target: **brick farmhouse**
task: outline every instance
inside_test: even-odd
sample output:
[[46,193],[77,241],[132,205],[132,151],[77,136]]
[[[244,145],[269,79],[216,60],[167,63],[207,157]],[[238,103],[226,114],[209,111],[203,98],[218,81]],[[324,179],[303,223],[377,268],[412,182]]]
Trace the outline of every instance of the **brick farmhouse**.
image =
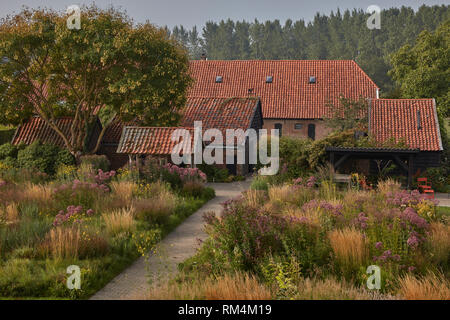
[[[339,106],[339,96],[353,99],[364,98],[368,100],[369,110],[369,134],[381,142],[387,139],[404,140],[409,146],[408,150],[415,150],[414,170],[418,170],[439,165],[440,154],[443,149],[434,99],[379,99],[379,88],[353,60],[259,60],[235,61],[207,60],[190,61],[190,69],[194,82],[188,92],[188,101],[182,116],[180,127],[192,128],[195,120],[202,120],[205,128],[217,128],[221,130],[240,128],[252,128],[279,129],[282,135],[294,136],[301,138],[320,139],[326,136],[331,130],[325,126],[324,119],[333,114],[332,106]],[[105,133],[99,153],[107,155],[115,168],[124,165],[131,155],[168,155],[163,147],[160,151],[157,146],[168,146],[170,129],[140,128],[117,123]],[[57,143],[58,138],[40,119],[32,118],[18,128],[12,143],[30,143],[37,139],[43,142]],[[234,173],[248,173],[248,167],[239,169],[228,167]]]

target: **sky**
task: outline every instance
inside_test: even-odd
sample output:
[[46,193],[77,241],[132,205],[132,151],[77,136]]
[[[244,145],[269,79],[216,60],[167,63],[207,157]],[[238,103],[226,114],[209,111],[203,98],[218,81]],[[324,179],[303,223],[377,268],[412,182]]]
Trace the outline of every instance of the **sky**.
[[[310,21],[317,12],[328,14],[332,11],[359,8],[365,10],[371,5],[378,5],[382,10],[394,7],[408,6],[416,9],[423,4],[430,5],[450,5],[450,0],[445,1],[423,0],[399,0],[395,1],[385,0],[300,0],[98,0],[94,2],[103,9],[111,5],[124,9],[136,22],[144,22],[148,20],[157,25],[172,28],[176,25],[182,25],[190,29],[195,25],[201,28],[207,21],[219,21],[223,19],[242,20],[252,21],[256,18],[260,21],[279,19],[283,24],[286,19]],[[71,5],[91,4],[93,0],[0,0],[0,17],[20,11],[23,5],[34,8],[41,7],[46,7],[58,10],[64,10]]]

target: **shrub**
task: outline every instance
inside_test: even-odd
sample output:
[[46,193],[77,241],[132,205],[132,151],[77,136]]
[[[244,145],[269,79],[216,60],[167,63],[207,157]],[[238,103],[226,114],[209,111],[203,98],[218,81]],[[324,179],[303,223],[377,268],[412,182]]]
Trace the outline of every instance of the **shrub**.
[[102,214],[102,216],[105,222],[108,233],[114,236],[119,234],[123,232],[130,233],[134,230],[136,226],[135,221],[133,218],[134,212],[134,208],[123,208],[121,209],[115,210],[111,212]]
[[269,182],[267,177],[265,176],[256,176],[253,180],[251,184],[250,188],[254,190],[268,190],[269,186]]
[[70,165],[63,164],[59,165],[56,172],[56,176],[55,178],[60,181],[67,181],[74,180],[77,176],[77,167],[73,165]]
[[282,247],[282,242],[281,235],[286,227],[286,222],[282,217],[261,212],[256,208],[252,208],[246,207],[244,201],[239,200],[225,202],[222,216],[220,220],[210,215],[206,215],[207,229],[212,246],[216,248],[217,252],[224,256],[226,260],[229,264],[237,269],[248,270],[253,270],[257,267],[257,263],[266,256],[280,251]]
[[17,160],[20,167],[29,168],[33,168],[50,175],[52,175],[56,172],[58,154],[60,150],[59,148],[53,145],[45,144],[35,141],[24,149],[18,152]]
[[58,153],[55,160],[55,167],[57,168],[62,165],[71,166],[75,165],[75,159],[73,155],[66,149],[61,149]]
[[229,173],[227,169],[225,168],[221,168],[216,165],[212,165],[202,164],[198,166],[201,171],[205,173],[209,182],[226,182],[229,177]]
[[0,160],[2,160],[8,157],[12,158],[16,158],[18,153],[18,148],[10,143],[7,143],[0,145]]
[[110,163],[108,159],[105,155],[85,155],[80,157],[80,164],[82,164],[91,165],[94,170],[96,170],[100,169],[103,171],[108,171],[110,166]]
[[204,187],[202,191],[201,198],[205,200],[209,200],[215,197],[215,190],[213,188],[209,187]]

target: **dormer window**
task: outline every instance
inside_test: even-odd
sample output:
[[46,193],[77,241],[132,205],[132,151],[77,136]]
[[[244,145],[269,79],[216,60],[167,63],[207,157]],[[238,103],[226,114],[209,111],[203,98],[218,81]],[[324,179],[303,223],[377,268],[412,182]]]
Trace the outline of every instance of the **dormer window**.
[[316,77],[314,76],[310,76],[309,79],[309,84],[315,84],[316,82]]
[[222,83],[223,79],[223,77],[221,76],[216,76],[216,78],[215,82],[218,83]]
[[266,83],[272,83],[273,81],[273,76],[267,76],[266,79]]

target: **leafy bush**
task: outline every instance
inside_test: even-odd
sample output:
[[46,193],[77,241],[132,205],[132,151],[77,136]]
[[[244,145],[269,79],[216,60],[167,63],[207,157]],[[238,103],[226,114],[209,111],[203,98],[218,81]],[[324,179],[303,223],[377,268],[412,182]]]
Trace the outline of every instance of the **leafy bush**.
[[269,178],[266,176],[256,176],[252,181],[250,188],[254,190],[268,190],[269,186]]
[[200,170],[204,172],[206,175],[209,182],[227,182],[228,176],[229,178],[229,173],[227,169],[225,168],[221,168],[215,165],[212,165],[202,164],[198,166]]
[[55,174],[59,165],[72,165],[75,163],[74,158],[67,150],[48,144],[42,144],[38,141],[36,141],[27,146],[18,146],[18,147],[7,144],[0,146],[0,157],[3,163],[13,168],[25,168],[37,171],[51,175]]
[[60,149],[56,157],[55,166],[55,168],[57,168],[62,165],[66,165],[67,166],[71,165],[75,165],[75,159],[73,155],[66,149]]
[[8,157],[15,158],[17,157],[18,149],[15,145],[13,145],[10,143],[6,143],[1,145],[0,146],[0,160],[4,159]]
[[33,168],[51,175],[55,173],[56,167],[55,169],[56,160],[58,155],[59,149],[58,147],[52,145],[42,144],[37,141],[35,141],[24,149],[19,151],[17,157],[18,163],[20,167]]

